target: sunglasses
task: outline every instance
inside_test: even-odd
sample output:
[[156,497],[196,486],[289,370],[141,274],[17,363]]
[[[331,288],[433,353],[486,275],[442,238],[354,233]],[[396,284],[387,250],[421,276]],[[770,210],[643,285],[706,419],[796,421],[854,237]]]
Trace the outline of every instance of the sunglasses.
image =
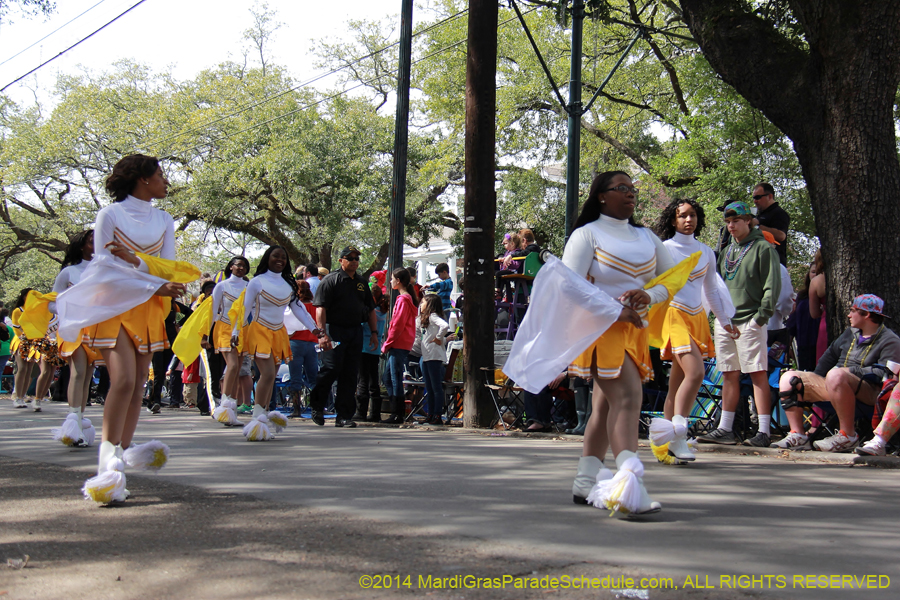
[[348,261],[355,262],[353,261],[357,262],[361,259],[360,258],[359,256],[347,256],[343,257],[343,259]]
[[764,194],[753,195],[752,197],[754,201],[759,200],[769,195],[768,193],[764,193]]

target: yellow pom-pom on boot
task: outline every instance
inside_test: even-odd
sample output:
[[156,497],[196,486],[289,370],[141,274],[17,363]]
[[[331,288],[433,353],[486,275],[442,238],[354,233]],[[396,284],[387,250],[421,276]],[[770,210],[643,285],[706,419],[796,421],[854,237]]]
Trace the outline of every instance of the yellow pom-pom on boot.
[[133,444],[123,452],[124,462],[130,467],[142,470],[158,471],[166,465],[170,451],[167,445],[157,440],[152,440],[143,444]]
[[610,509],[610,516],[617,513],[623,515],[642,515],[655,513],[661,511],[661,503],[652,501],[647,493],[642,480],[644,469],[643,465],[635,453],[630,451],[621,451],[616,458],[617,472],[611,479],[598,482],[591,491],[587,499],[588,503],[596,507]]
[[253,411],[253,418],[243,429],[243,433],[248,441],[267,441],[274,438],[269,426],[269,420],[262,406],[255,404]]
[[85,499],[94,501],[103,504],[110,504],[116,502],[123,502],[127,496],[125,485],[124,462],[116,454],[117,447],[110,442],[105,441],[100,444],[99,455],[98,474],[86,481],[82,489]]

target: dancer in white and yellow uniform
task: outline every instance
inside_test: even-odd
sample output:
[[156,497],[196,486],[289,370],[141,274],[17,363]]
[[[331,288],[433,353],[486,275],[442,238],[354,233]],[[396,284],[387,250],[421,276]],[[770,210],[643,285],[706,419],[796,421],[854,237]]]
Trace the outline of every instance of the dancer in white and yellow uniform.
[[680,261],[697,252],[701,252],[701,258],[691,273],[686,284],[673,298],[667,311],[662,336],[661,357],[672,362],[664,411],[665,419],[653,419],[650,432],[651,448],[661,463],[672,464],[696,460],[687,443],[688,418],[704,376],[704,360],[716,356],[704,302],[732,335],[737,334],[737,330],[731,326],[730,317],[733,312],[729,295],[720,293],[714,252],[696,239],[705,224],[705,212],[695,200],[679,199],[669,204],[658,220],[657,231],[675,261]]
[[[67,341],[57,335],[59,356],[68,363],[70,374],[67,391],[69,413],[61,427],[51,430],[54,439],[68,446],[81,447],[93,445],[95,437],[95,432],[90,420],[83,416],[87,404],[94,363],[101,360],[99,353],[91,349],[87,329],[83,329],[75,340]],[[88,229],[74,238],[67,249],[61,269],[54,283],[53,292],[59,294],[78,283],[93,257],[94,251],[93,230]],[[56,312],[55,301],[50,306],[51,312]]]
[[265,441],[273,437],[269,425],[274,425],[277,433],[288,424],[286,418],[276,411],[267,412],[278,367],[282,361],[290,362],[291,356],[289,338],[284,322],[287,308],[302,325],[317,335],[321,333],[305,307],[298,299],[297,287],[285,249],[280,246],[271,246],[263,255],[253,278],[245,291],[243,320],[234,324],[232,343],[236,348],[243,328],[242,351],[253,357],[260,374],[256,389],[252,420],[244,428],[244,434],[249,441]]
[[91,347],[99,351],[109,370],[111,386],[105,402],[97,477],[89,479],[84,486],[85,497],[103,503],[123,500],[128,496],[124,484],[124,464],[139,468],[160,469],[167,461],[168,447],[155,441],[133,446],[132,440],[142,408],[142,396],[153,352],[169,347],[163,322],[170,311],[170,299],[184,293],[184,284],[197,278],[200,272],[189,264],[175,262],[174,224],[171,215],[151,205],[152,199],[166,198],[168,183],[156,158],[137,154],[121,158],[106,181],[106,189],[116,202],[98,212],[95,231],[95,256],[77,284],[63,292],[56,298],[62,339],[75,339],[84,327],[89,327]]
[[241,361],[240,352],[231,346],[233,325],[228,314],[233,304],[247,287],[248,283],[245,277],[251,268],[249,262],[243,255],[231,259],[225,269],[225,273],[231,274],[228,278],[216,284],[212,292],[212,313],[214,324],[209,342],[217,353],[222,355],[226,364],[226,368],[222,386],[221,402],[212,415],[225,425],[233,425],[238,423],[236,416],[237,404],[236,397]]
[[[662,506],[650,499],[643,484],[643,466],[637,456],[639,415],[642,398],[642,382],[647,381],[651,372],[648,333],[645,326],[648,305],[667,302],[670,293],[663,284],[644,289],[653,278],[674,266],[672,257],[657,236],[649,230],[634,223],[633,216],[637,194],[629,174],[613,171],[600,174],[594,179],[587,199],[565,249],[563,263],[612,298],[616,298],[624,305],[618,318],[595,343],[579,356],[570,367],[569,372],[584,377],[591,376],[594,382],[593,411],[585,431],[583,452],[573,486],[573,498],[578,503],[589,503],[623,513],[642,514],[658,512]],[[609,488],[631,478],[631,498],[620,497]],[[618,471],[616,476],[603,465],[602,459],[611,446]]]

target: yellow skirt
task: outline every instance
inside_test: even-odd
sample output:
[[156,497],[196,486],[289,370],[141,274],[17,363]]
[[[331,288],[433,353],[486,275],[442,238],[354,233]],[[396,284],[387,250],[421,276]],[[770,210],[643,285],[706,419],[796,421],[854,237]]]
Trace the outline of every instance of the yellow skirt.
[[216,353],[229,352],[233,350],[231,343],[233,329],[231,325],[220,320],[215,322],[213,329],[211,342],[215,349]]
[[139,353],[144,354],[156,352],[170,347],[165,328],[165,319],[168,315],[170,304],[159,297],[154,296],[144,303],[135,307],[124,313],[88,328],[89,345],[93,350],[107,349],[115,347],[120,328],[124,328],[127,334],[131,339]]
[[94,350],[90,346],[89,328],[85,328],[81,330],[79,338],[75,341],[71,342],[65,341],[57,334],[57,339],[59,355],[65,359],[71,357],[79,348],[83,349],[87,356],[89,363],[102,362],[102,358],[98,351]]
[[278,330],[271,330],[254,321],[244,330],[243,352],[257,358],[267,359],[273,357],[277,365],[283,360],[290,361],[292,357],[289,339],[286,330],[283,326]]
[[661,349],[661,357],[665,360],[671,360],[673,354],[683,354],[691,352],[691,339],[696,343],[703,358],[707,359],[715,356],[714,344],[710,332],[709,324],[705,310],[693,315],[670,305],[666,314],[662,332],[663,345]]
[[647,329],[639,329],[628,323],[616,322],[591,346],[574,360],[569,369],[570,374],[585,378],[591,376],[592,367],[596,367],[597,374],[600,379],[614,379],[620,376],[626,353],[633,361],[639,370],[643,382],[649,381],[652,371],[649,347],[649,333]]

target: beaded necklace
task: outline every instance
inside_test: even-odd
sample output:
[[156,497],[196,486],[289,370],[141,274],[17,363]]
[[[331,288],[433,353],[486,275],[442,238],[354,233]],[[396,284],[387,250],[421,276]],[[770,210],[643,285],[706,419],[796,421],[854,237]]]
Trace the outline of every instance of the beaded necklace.
[[[860,362],[860,366],[864,366],[866,358],[874,345],[875,340],[880,336],[885,326],[882,324],[877,331],[871,338],[871,342],[868,347]],[[851,354],[857,341],[855,336],[848,351],[843,366],[847,367],[849,360]],[[860,344],[864,343],[863,336],[860,335]]]
[[757,240],[752,240],[742,248],[736,258],[734,255],[737,244],[733,243],[729,246],[725,256],[724,273],[724,278],[727,280],[733,280],[742,261],[751,248]]

